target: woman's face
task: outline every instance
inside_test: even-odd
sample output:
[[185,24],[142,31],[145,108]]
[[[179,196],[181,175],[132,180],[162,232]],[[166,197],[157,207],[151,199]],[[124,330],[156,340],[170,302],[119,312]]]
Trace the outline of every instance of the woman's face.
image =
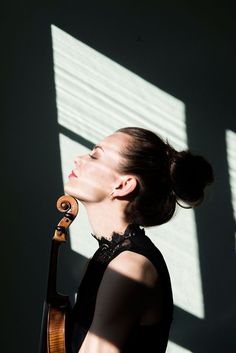
[[119,172],[118,168],[122,159],[120,152],[130,140],[130,136],[126,134],[118,132],[107,137],[98,144],[94,148],[91,152],[85,155],[76,157],[74,162],[75,166],[68,178],[69,179],[65,186],[65,192],[85,203],[90,202],[100,202],[109,197],[113,189],[118,186],[121,174]]

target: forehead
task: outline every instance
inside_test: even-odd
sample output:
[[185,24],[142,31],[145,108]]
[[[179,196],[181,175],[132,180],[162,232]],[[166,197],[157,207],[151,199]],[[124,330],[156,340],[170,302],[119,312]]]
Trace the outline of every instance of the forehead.
[[110,153],[113,153],[118,154],[126,147],[128,143],[130,143],[131,138],[129,135],[119,132],[117,132],[113,134],[108,136],[102,140],[99,144],[104,150],[104,152],[106,151]]

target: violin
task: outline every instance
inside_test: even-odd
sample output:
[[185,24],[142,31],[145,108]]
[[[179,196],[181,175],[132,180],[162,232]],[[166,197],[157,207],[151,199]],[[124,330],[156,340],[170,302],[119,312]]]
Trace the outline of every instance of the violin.
[[76,199],[68,195],[62,195],[57,201],[56,206],[59,211],[64,213],[63,217],[55,228],[54,236],[52,240],[49,270],[48,279],[48,283],[46,301],[44,305],[43,317],[41,329],[40,346],[40,353],[69,353],[70,350],[68,346],[69,336],[69,313],[70,309],[69,296],[64,295],[57,292],[57,264],[59,249],[62,243],[66,243],[67,230],[77,215],[78,211],[78,203]]

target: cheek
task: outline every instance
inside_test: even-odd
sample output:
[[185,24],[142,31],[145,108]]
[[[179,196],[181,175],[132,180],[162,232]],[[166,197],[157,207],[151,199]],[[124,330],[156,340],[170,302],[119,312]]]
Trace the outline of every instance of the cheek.
[[83,177],[87,176],[88,179],[91,183],[91,187],[101,187],[106,188],[106,186],[114,181],[114,175],[113,171],[110,166],[106,164],[101,164],[95,163],[91,165],[89,165],[87,169],[86,167],[86,172],[84,169]]
[[81,168],[78,168],[78,178],[70,178],[64,187],[66,192],[75,197],[82,200],[93,201],[98,201],[104,199],[110,193],[116,179],[116,175],[111,165],[106,164],[94,161],[90,163],[86,163],[81,166]]
[[107,184],[103,177],[98,175],[98,174],[93,173],[90,177],[83,177],[82,175],[78,178],[70,178],[68,182],[64,185],[64,189],[66,193],[77,198],[82,201],[82,200],[87,201],[101,201],[108,193],[106,186]]
[[107,162],[103,164],[98,166],[98,168],[94,169],[94,173],[102,179],[104,179],[108,181],[114,182],[115,178],[116,178],[117,174],[115,171],[115,169],[111,162],[109,163]]

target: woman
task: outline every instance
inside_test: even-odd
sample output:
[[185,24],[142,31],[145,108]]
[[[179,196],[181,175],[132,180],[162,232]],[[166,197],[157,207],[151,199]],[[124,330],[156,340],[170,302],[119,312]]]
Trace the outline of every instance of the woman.
[[75,167],[69,176],[69,180],[65,187],[66,192],[81,201],[86,208],[93,235],[98,241],[98,249],[90,261],[78,291],[77,301],[73,309],[72,332],[72,350],[76,353],[87,353],[150,352],[163,353],[166,349],[173,312],[172,292],[169,274],[165,261],[160,252],[146,235],[143,227],[160,225],[170,220],[174,213],[177,204],[183,202],[191,207],[199,205],[203,200],[205,187],[213,181],[213,173],[210,165],[202,156],[194,156],[188,151],[178,152],[152,132],[141,128],[130,127],[120,129],[100,142],[89,154],[76,158]]

